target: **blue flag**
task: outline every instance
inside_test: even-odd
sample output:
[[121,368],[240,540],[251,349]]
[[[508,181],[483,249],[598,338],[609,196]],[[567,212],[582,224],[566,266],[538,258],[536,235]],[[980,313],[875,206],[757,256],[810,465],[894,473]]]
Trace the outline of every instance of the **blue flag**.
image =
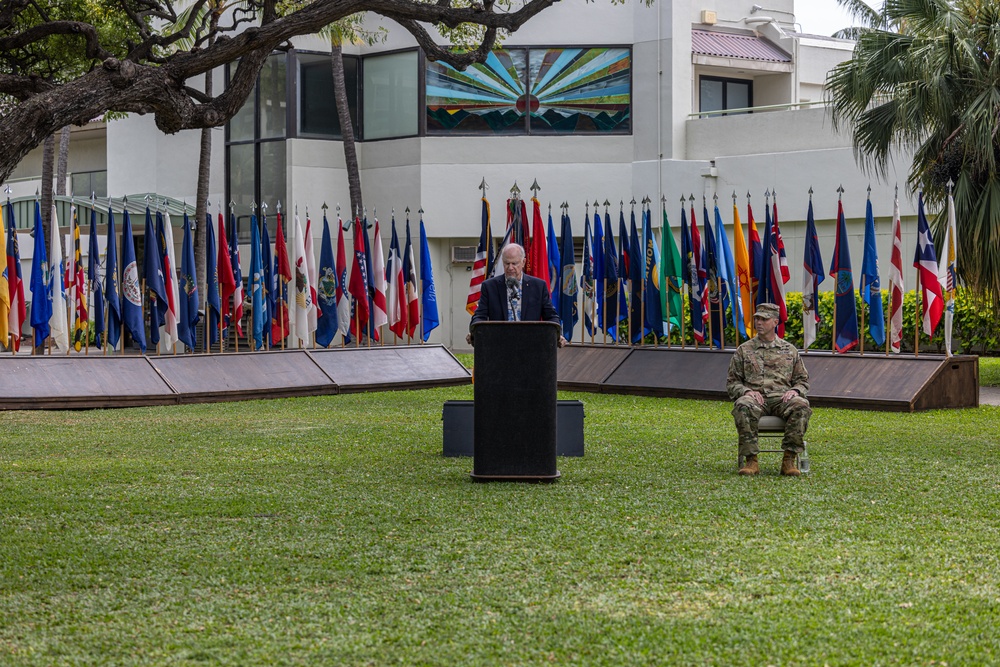
[[836,352],[843,353],[855,347],[859,341],[856,305],[852,270],[845,217],[843,210],[842,201],[838,201],[838,225],[834,252],[830,269],[830,275],[835,278],[835,318],[834,347]]
[[617,300],[619,279],[618,254],[615,246],[610,214],[606,212],[605,221],[605,233],[602,265],[603,279],[602,285],[604,294],[603,301],[605,312],[603,313],[602,326],[612,340],[617,342],[617,312],[618,304]]
[[47,253],[39,201],[35,200],[34,247],[30,284],[30,290],[32,297],[30,317],[30,324],[34,331],[34,347],[42,347],[51,332],[49,322],[52,315],[52,295],[50,289],[50,270],[47,259]]
[[318,269],[317,299],[320,310],[317,320],[316,343],[323,347],[328,347],[333,340],[339,328],[337,302],[338,274],[335,263],[331,237],[328,220],[324,212],[321,248]]
[[159,237],[154,227],[151,211],[147,205],[145,212],[144,243],[144,274],[149,295],[150,331],[150,343],[154,346],[158,345],[160,338],[159,328],[164,325],[169,305],[167,300],[162,260],[163,254],[159,246]]
[[596,315],[591,313],[591,306],[595,305],[594,298],[594,288],[595,284],[594,271],[593,234],[589,214],[585,218],[585,227],[583,257],[583,270],[579,285],[583,288],[584,318],[586,332],[593,338],[596,331],[595,321]]
[[206,212],[206,286],[209,323],[209,339],[210,345],[219,343],[219,329],[221,321],[221,303],[219,287],[217,246],[215,232],[213,227],[211,215]]
[[262,214],[260,222],[261,244],[261,258],[263,274],[263,309],[264,325],[263,339],[269,346],[273,344],[272,335],[272,319],[277,310],[277,296],[274,290],[274,273],[273,260],[266,214]]
[[659,269],[657,261],[659,252],[651,227],[650,210],[645,210],[644,215],[643,234],[644,262],[644,279],[645,283],[644,292],[644,328],[655,335],[657,340],[664,335],[663,326],[663,314],[661,294],[659,282]]
[[866,219],[863,260],[861,270],[860,284],[862,299],[869,307],[869,332],[874,342],[880,346],[885,345],[885,326],[880,283],[874,221],[871,201],[869,197],[866,207]]
[[420,223],[420,241],[421,245],[420,256],[420,268],[422,315],[422,340],[426,342],[429,338],[430,332],[440,324],[430,251],[423,219]]
[[559,246],[556,234],[554,228],[550,208],[548,216],[547,237],[547,248],[550,282],[549,288],[550,292],[550,298],[555,302],[558,298],[558,292],[559,288],[558,281],[559,272],[561,268],[561,262]]
[[643,255],[633,209],[630,214],[629,256],[630,304],[630,326],[631,342],[636,343],[641,341],[644,335],[642,305],[642,295],[644,267]]
[[716,204],[714,212],[716,228],[717,273],[722,306],[722,314],[725,315],[726,308],[730,310],[735,331],[744,338],[748,337],[746,331],[737,282],[734,256],[725,231],[719,208]]
[[134,244],[134,239],[129,212],[126,207],[123,212],[122,253],[122,280],[121,285],[123,320],[125,327],[131,334],[134,342],[138,343],[143,354],[146,350],[146,340],[145,335],[141,293]]
[[183,225],[183,236],[179,288],[179,305],[178,338],[193,351],[196,347],[197,329],[199,318],[199,298],[194,251],[190,223],[187,213],[185,211]]
[[108,310],[107,338],[108,344],[112,349],[116,348],[120,338],[122,318],[121,301],[119,286],[119,280],[118,261],[114,214],[109,205],[105,270],[105,293]]
[[604,238],[603,227],[600,215],[595,207],[593,227],[593,268],[594,272],[596,325],[598,329],[604,329],[604,303],[605,299],[604,286]]
[[100,280],[100,259],[97,232],[97,221],[96,208],[92,206],[91,211],[88,259],[88,280],[93,293],[93,299],[91,305],[92,319],[94,323],[95,339],[95,347],[102,348],[105,322],[103,289]]
[[816,338],[816,326],[821,320],[819,309],[819,295],[818,286],[825,278],[825,273],[820,251],[814,218],[813,205],[810,198],[808,207],[803,269],[803,345],[807,350]]
[[[623,210],[620,210],[619,223],[619,259],[618,263],[619,287],[619,313],[618,317],[619,321],[629,323],[628,281],[631,277],[630,256],[630,242],[627,228],[626,228]],[[623,330],[622,334],[623,338],[627,335]]]
[[263,269],[263,255],[261,245],[260,229],[257,216],[252,213],[251,218],[251,255],[249,269],[249,280],[251,311],[251,333],[253,340],[253,350],[259,350],[264,346],[265,338],[265,329],[270,329],[270,320],[267,316],[266,310],[265,279]]
[[558,304],[555,304],[562,322],[562,335],[567,341],[572,340],[573,331],[578,320],[577,294],[578,290],[575,272],[575,257],[570,217],[563,213],[562,218],[559,282]]

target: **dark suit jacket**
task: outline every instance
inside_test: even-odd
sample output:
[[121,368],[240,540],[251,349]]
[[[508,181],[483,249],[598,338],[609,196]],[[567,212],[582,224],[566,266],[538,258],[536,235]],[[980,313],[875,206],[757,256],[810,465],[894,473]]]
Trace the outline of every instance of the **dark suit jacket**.
[[[521,321],[549,321],[561,324],[561,318],[552,303],[547,285],[543,280],[524,274],[522,280]],[[488,279],[482,283],[480,297],[477,308],[471,320],[470,327],[480,321],[508,321],[507,289],[504,274]]]

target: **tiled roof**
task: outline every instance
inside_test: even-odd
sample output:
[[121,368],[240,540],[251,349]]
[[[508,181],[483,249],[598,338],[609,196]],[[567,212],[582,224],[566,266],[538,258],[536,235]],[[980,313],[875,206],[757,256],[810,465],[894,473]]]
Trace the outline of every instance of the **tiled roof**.
[[781,49],[765,39],[758,36],[718,32],[696,29],[692,29],[692,52],[701,55],[735,58],[749,60],[784,63],[791,63],[791,57]]

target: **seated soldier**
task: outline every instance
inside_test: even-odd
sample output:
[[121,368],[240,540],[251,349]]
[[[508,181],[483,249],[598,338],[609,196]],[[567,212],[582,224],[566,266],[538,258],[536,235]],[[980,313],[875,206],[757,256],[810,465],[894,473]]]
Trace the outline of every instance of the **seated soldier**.
[[758,305],[753,318],[757,336],[739,346],[730,363],[727,382],[727,392],[735,404],[732,411],[739,435],[739,454],[745,457],[745,463],[738,473],[742,475],[755,475],[759,473],[758,454],[758,422],[762,415],[778,416],[786,421],[782,447],[784,454],[781,466],[781,475],[799,476],[800,472],[796,466],[796,455],[804,451],[804,436],[812,410],[806,397],[809,388],[807,371],[796,348],[775,334],[779,321],[779,309],[775,304],[763,303]]

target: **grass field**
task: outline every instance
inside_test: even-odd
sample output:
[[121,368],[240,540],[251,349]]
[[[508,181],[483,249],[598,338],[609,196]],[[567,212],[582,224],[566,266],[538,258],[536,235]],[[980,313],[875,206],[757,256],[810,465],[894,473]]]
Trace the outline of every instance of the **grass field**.
[[981,386],[1000,386],[1000,357],[979,357],[980,382]]
[[112,411],[0,413],[4,442],[0,458],[0,665],[820,665],[1000,664],[1000,408],[903,414],[817,409],[808,435],[813,473],[798,480],[778,477],[779,454],[762,455],[764,474],[749,480],[735,475],[735,441],[728,404],[576,393],[586,409],[586,457],[558,461],[563,479],[554,485],[473,484],[470,460],[440,456],[442,401],[471,397],[471,387],[404,392]]

